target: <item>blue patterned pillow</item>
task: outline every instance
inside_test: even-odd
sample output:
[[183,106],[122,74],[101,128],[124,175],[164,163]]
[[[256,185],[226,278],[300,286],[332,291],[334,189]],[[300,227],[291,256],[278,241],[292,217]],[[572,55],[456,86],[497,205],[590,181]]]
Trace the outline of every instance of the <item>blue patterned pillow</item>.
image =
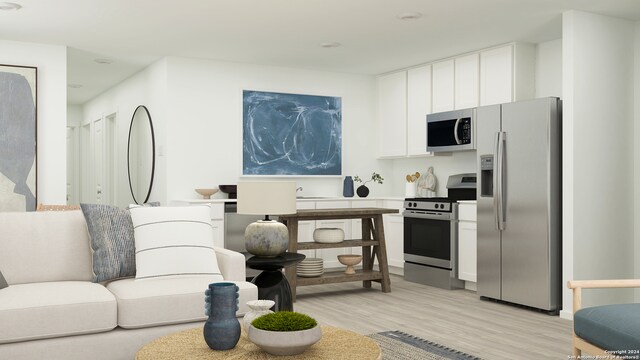
[[0,289],[2,289],[8,287],[8,284],[1,272],[0,273]]
[[82,210],[85,217],[93,251],[93,262],[94,282],[100,282],[113,279],[135,276],[135,247],[133,226],[129,211],[114,206],[93,204],[80,204]]

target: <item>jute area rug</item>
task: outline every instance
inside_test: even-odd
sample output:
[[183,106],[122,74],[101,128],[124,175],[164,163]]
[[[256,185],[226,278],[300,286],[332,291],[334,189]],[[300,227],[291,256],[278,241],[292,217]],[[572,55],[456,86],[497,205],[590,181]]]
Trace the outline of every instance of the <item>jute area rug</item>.
[[399,331],[387,331],[369,335],[366,335],[374,340],[379,344],[382,351],[382,359],[385,360],[476,360],[483,360],[478,357],[461,352]]

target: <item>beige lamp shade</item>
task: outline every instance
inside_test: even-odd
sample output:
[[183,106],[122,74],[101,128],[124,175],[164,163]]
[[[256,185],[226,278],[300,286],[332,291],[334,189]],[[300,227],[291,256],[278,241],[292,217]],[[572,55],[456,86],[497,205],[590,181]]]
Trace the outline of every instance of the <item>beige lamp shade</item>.
[[296,214],[296,182],[292,181],[244,181],[238,182],[237,193],[237,213],[251,215],[275,215]]

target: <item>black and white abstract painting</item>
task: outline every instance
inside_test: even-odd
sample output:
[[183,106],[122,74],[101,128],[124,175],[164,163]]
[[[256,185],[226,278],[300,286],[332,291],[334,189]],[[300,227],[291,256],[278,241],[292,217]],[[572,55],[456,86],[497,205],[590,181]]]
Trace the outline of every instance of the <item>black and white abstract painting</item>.
[[340,97],[322,96],[267,92],[243,90],[243,175],[302,176],[339,176],[342,172],[342,103]]
[[32,211],[36,209],[36,115],[37,93],[36,88],[37,68],[31,67],[0,65],[0,211]]

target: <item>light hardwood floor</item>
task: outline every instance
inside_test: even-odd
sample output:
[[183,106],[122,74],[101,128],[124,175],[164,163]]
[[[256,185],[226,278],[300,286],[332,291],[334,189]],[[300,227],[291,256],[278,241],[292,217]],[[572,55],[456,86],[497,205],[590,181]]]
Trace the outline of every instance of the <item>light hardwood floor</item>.
[[391,293],[381,293],[379,283],[373,283],[372,289],[364,289],[361,282],[356,282],[299,287],[297,301],[294,305],[294,310],[308,314],[316,318],[320,323],[349,329],[362,334],[368,334],[389,330],[399,330],[486,359],[567,359],[571,352],[571,330],[572,322],[542,313],[517,307],[479,299],[475,292],[467,290],[445,290],[404,281],[401,276],[391,275]]

